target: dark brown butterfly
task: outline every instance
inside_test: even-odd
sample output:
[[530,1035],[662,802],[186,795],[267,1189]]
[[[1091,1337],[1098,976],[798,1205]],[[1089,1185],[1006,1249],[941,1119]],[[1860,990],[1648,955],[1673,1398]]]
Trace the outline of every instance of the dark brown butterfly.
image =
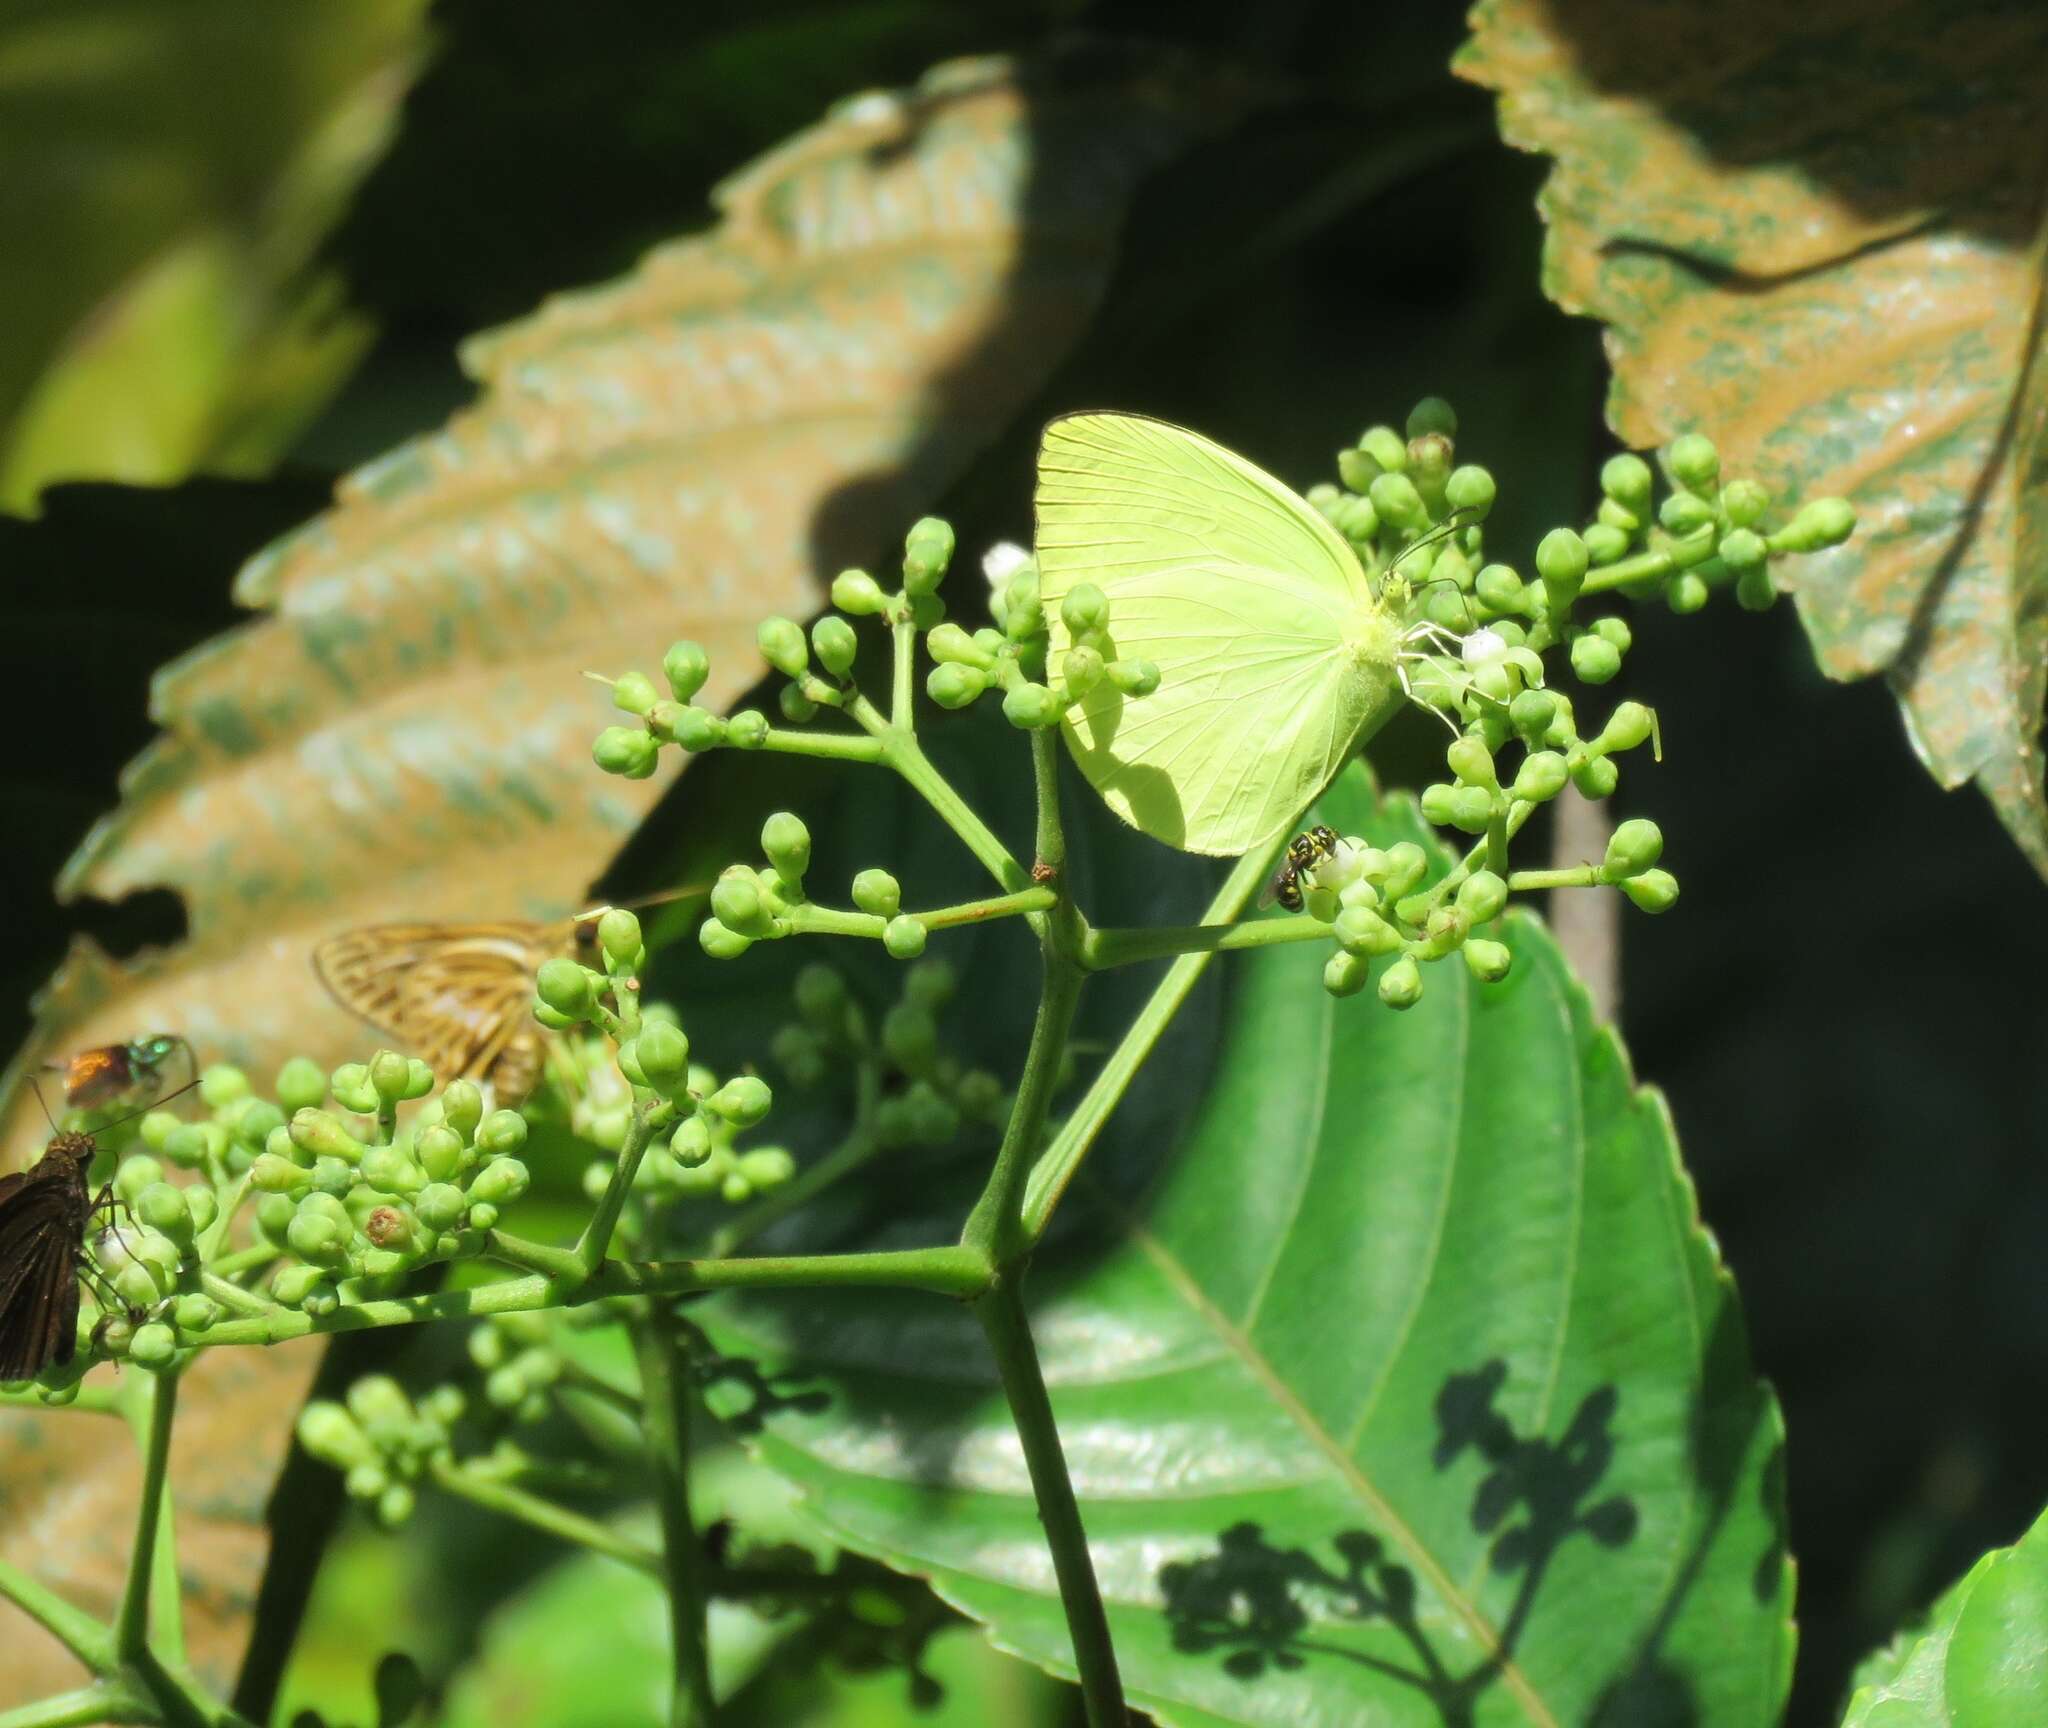
[[[517,1105],[538,1083],[551,1036],[532,1019],[534,976],[542,962],[558,956],[588,957],[599,909],[557,922],[506,920],[490,922],[422,921],[373,925],[331,937],[313,950],[313,969],[334,999],[432,1068],[443,1079],[466,1077],[490,1082],[499,1105]],[[709,890],[690,888],[627,903],[635,907],[703,895]]]
[[120,1043],[97,1046],[75,1053],[63,1062],[49,1065],[63,1074],[66,1102],[76,1109],[91,1109],[147,1092],[152,1096],[162,1087],[161,1067],[174,1053],[182,1051],[196,1074],[196,1065],[188,1043],[178,1034],[160,1033]]
[[[92,1275],[83,1253],[87,1225],[113,1198],[111,1182],[95,1196],[89,1188],[89,1173],[98,1149],[94,1133],[57,1130],[52,1122],[53,1136],[37,1163],[24,1171],[0,1176],[0,1382],[32,1378],[48,1364],[68,1365],[75,1352],[81,1269]],[[104,1126],[117,1127],[143,1113],[139,1110]],[[197,1086],[196,1077],[170,1097]]]

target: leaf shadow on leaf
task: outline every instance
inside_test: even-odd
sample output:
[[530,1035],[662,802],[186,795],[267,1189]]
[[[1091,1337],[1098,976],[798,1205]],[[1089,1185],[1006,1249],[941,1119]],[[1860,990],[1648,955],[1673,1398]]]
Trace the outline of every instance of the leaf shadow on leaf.
[[[1304,1547],[1279,1547],[1255,1521],[1241,1521],[1220,1532],[1214,1553],[1166,1564],[1157,1574],[1176,1650],[1193,1655],[1221,1652],[1224,1671],[1249,1684],[1272,1668],[1295,1669],[1321,1657],[1355,1662],[1426,1694],[1447,1728],[1471,1728],[1478,1699],[1511,1664],[1555,1555],[1576,1536],[1613,1550],[1634,1540],[1640,1520],[1627,1495],[1595,1496],[1615,1457],[1613,1423],[1621,1395],[1611,1383],[1588,1393],[1558,1439],[1519,1436],[1495,1407],[1509,1373],[1497,1358],[1472,1371],[1448,1376],[1433,1402],[1438,1429],[1431,1462],[1442,1472],[1472,1450],[1490,1467],[1475,1491],[1468,1516],[1476,1533],[1493,1538],[1487,1562],[1495,1574],[1520,1576],[1494,1650],[1467,1672],[1454,1673],[1417,1612],[1418,1587],[1414,1572],[1391,1557],[1383,1538],[1362,1527],[1339,1530],[1328,1539],[1334,1568]],[[1384,1621],[1410,1649],[1407,1659],[1388,1659],[1317,1637],[1320,1625]],[[1655,1718],[1675,1724],[1699,1721],[1680,1682],[1686,1709]]]

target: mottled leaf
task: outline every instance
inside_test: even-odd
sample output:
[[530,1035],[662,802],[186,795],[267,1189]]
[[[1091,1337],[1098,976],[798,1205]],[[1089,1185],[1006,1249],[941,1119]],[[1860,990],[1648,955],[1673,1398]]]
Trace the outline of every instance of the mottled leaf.
[[1231,110],[1218,89],[1147,56],[1096,53],[1022,67],[991,59],[942,66],[909,94],[861,96],[724,184],[717,230],[658,250],[624,281],[563,298],[465,351],[484,392],[474,409],[344,481],[336,506],[244,569],[237,596],[274,614],[164,670],[152,710],[169,732],[127,771],[124,801],[71,861],[62,891],[111,897],[162,884],[184,896],[190,941],[125,968],[78,950],[42,1002],[41,1051],[173,1027],[204,1054],[268,1069],[293,1049],[339,1061],[370,1036],[320,992],[308,951],[330,932],[400,917],[562,916],[665,787],[668,775],[635,785],[596,773],[588,749],[609,710],[581,671],[644,664],[676,635],[708,644],[716,670],[701,701],[728,703],[761,673],[753,626],[765,611],[809,611],[839,564],[876,555],[1000,427],[1076,338],[1100,294],[1127,199],[1144,172]]
[[1700,430],[1720,443],[1727,463],[1798,499],[1838,492],[1856,504],[1861,528],[1845,546],[1800,562],[1798,605],[1823,670],[1842,680],[1883,673],[1899,698],[1915,748],[1943,786],[1977,780],[2031,861],[2048,872],[2048,810],[2039,745],[2048,675],[2048,383],[2041,366],[2048,10],[2011,0],[1700,4],[1690,0],[1483,0],[1457,69],[1501,94],[1500,123],[1509,142],[1556,158],[1540,202],[1546,220],[1545,289],[1564,307],[1605,321],[1614,373],[1607,414],[1617,434],[1637,446]]
[[[1791,1651],[1791,1580],[1782,1547],[1777,1410],[1753,1377],[1731,1287],[1698,1220],[1661,1100],[1639,1090],[1540,926],[1516,918],[1512,978],[1483,989],[1454,964],[1432,969],[1423,1003],[1405,1016],[1319,989],[1320,956],[1282,947],[1239,957],[1229,973],[1222,1045],[1206,1063],[1171,1046],[1152,1090],[1126,1101],[1032,1279],[1032,1315],[1130,1693],[1166,1724],[1706,1724],[1770,1728],[1783,1705]],[[932,1582],[1008,1648],[1070,1673],[1070,1649],[1025,1469],[977,1328],[965,1310],[927,1299],[855,1300],[843,1291],[822,1302],[792,1293],[721,1306],[712,1325],[721,1348],[755,1360],[720,1403],[834,1535]],[[1411,804],[1374,805],[1356,774],[1332,790],[1323,813],[1344,831],[1423,839]],[[888,1240],[916,1240],[945,1226],[897,1223]],[[1206,1084],[1186,1133],[1172,1125]]]
[[1860,1667],[1843,1728],[2001,1728],[2048,1719],[2048,1516],[2044,1516],[2016,1545],[1987,1554],[1934,1604],[1923,1628],[1902,1637]]
[[88,477],[159,483],[196,471],[247,473],[266,467],[347,375],[374,332],[346,309],[339,276],[313,265],[321,241],[389,137],[402,98],[425,53],[423,0],[376,0],[344,7],[305,6],[294,0],[82,0],[77,5],[8,7],[0,32],[0,262],[0,509],[31,511],[44,484]]
[[[262,1352],[224,1351],[201,1357],[184,1377],[170,1466],[187,1643],[194,1669],[224,1697],[234,1680],[248,1617],[265,1559],[264,1508],[291,1432],[291,1424],[320,1359],[319,1347],[300,1345]],[[0,1552],[85,1611],[110,1620],[121,1596],[140,1498],[141,1461],[128,1425],[113,1415],[17,1408],[0,1409]],[[69,1690],[85,1680],[76,1659],[8,1604],[0,1604],[0,1709]]]

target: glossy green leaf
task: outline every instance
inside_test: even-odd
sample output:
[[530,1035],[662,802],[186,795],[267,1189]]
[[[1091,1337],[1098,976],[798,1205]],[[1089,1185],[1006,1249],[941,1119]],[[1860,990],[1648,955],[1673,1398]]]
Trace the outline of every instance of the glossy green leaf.
[[374,0],[337,8],[282,0],[78,0],[78,4],[9,6],[0,28],[0,282],[0,509],[31,511],[44,484],[87,477],[163,483],[197,470],[246,474],[266,467],[347,375],[375,332],[347,309],[338,275],[314,266],[319,245],[391,134],[404,93],[426,53],[423,0]]
[[1986,1555],[1930,1609],[1924,1627],[1900,1638],[1862,1666],[1843,1728],[2017,1728],[2018,1724],[2048,1721],[2048,1514],[2015,1545]]
[[1501,94],[1501,126],[1509,142],[1556,159],[1543,195],[1546,291],[1566,309],[1602,319],[1614,368],[1608,420],[1626,442],[1648,446],[1696,430],[1721,444],[1725,470],[1753,473],[1790,498],[1845,494],[1858,509],[1858,534],[1795,571],[1800,612],[1824,672],[1843,680],[1883,673],[1900,700],[1916,750],[1944,786],[1977,780],[2035,867],[2048,872],[2048,813],[2039,743],[2048,684],[2048,425],[2041,317],[2048,216],[2037,146],[2048,93],[2048,9],[1996,0],[1830,0],[1824,4],[1635,4],[1628,0],[1485,0],[1457,70]]
[[[1028,1291],[1048,1377],[1132,1698],[1172,1724],[1695,1724],[1769,1728],[1782,1706],[1792,1644],[1773,1403],[1752,1376],[1734,1294],[1698,1221],[1661,1101],[1639,1090],[1540,926],[1514,919],[1511,979],[1481,988],[1457,965],[1432,968],[1423,1002],[1406,1016],[1323,993],[1320,954],[1282,947],[1240,957],[1229,974],[1222,1041],[1212,1060],[1170,1045],[1157,1084],[1129,1100],[1074,1193]],[[804,1488],[810,1513],[850,1545],[925,1576],[1009,1648],[1069,1672],[1069,1647],[1020,1452],[971,1316],[934,1301],[790,1295],[723,1306],[714,1322],[720,1347],[759,1359],[754,1395],[733,1400],[764,1461]],[[1338,781],[1323,814],[1343,831],[1422,839],[1412,805],[1374,807],[1356,774]],[[1197,1081],[1208,1088],[1185,1134],[1172,1126]]]

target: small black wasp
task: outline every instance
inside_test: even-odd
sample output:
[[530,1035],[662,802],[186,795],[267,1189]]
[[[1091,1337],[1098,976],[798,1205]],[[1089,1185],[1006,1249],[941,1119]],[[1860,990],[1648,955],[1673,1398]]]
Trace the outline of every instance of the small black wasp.
[[1289,912],[1300,912],[1303,906],[1304,878],[1335,854],[1342,843],[1335,831],[1325,825],[1317,825],[1296,836],[1289,842],[1286,858],[1263,890],[1258,903],[1261,908],[1277,903]]

